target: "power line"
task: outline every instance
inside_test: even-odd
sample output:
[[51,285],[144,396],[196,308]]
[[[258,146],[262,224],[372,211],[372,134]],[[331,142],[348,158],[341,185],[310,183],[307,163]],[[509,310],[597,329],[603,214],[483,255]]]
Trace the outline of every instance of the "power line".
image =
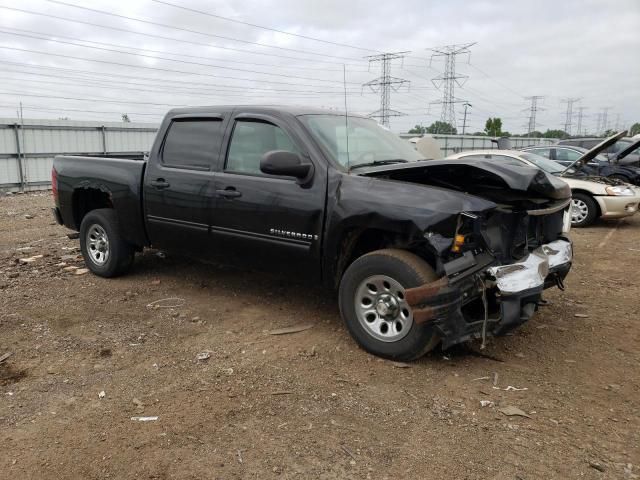
[[286,35],[305,39],[332,45],[346,47],[359,50],[375,52],[377,50],[330,41],[299,34],[289,32],[248,22],[230,18],[204,11],[179,5],[161,0],[150,0],[157,3],[192,12],[227,21],[261,29],[275,32]]
[[391,60],[402,59],[407,52],[397,52],[393,53],[385,53],[368,57],[370,64],[380,62],[381,66],[381,76],[362,85],[367,86],[373,91],[380,94],[380,108],[369,115],[370,117],[379,118],[381,124],[389,128],[390,124],[389,119],[392,116],[403,116],[402,112],[396,111],[390,109],[390,98],[391,90],[397,91],[401,86],[409,83],[408,80],[391,76]]
[[[99,76],[98,81],[104,77],[112,77],[128,79],[141,80],[145,83],[141,85],[153,85],[153,80],[161,81],[160,87],[173,83],[176,84],[177,88],[189,88],[184,85],[211,87],[216,88],[216,91],[229,91],[246,92],[246,87],[242,86],[222,84],[216,84],[201,82],[195,82],[182,79],[153,78],[149,77],[122,74],[110,72],[101,72],[86,70],[65,68],[30,64],[26,63],[6,61],[0,60],[0,64],[10,65],[38,69],[51,70],[57,72],[63,72],[84,75]],[[252,87],[252,90],[259,91],[263,91],[267,93],[278,92],[325,94],[340,93],[340,91],[322,91],[308,90]],[[42,73],[26,72],[19,72],[33,75],[50,76]],[[360,89],[356,90],[349,90],[349,93],[361,93]],[[199,87],[199,91],[203,90]],[[128,82],[134,84],[133,82]]]
[[[338,69],[330,69],[324,66],[315,67],[296,65],[292,66],[269,63],[252,62],[222,58],[207,57],[200,55],[193,55],[183,52],[175,52],[145,48],[135,47],[127,45],[93,41],[81,38],[43,32],[17,28],[0,26],[4,31],[2,33],[15,35],[19,35],[13,32],[19,32],[28,34],[39,35],[36,38],[49,41],[59,41],[55,39],[62,39],[73,40],[98,45],[129,49],[131,50],[179,56],[182,57],[208,60],[246,65],[269,67],[285,68],[299,70],[306,70],[330,72],[342,72],[342,68]],[[366,72],[366,69],[356,70],[350,67],[350,72]],[[352,67],[355,65],[346,65]],[[11,32],[5,30],[14,31]]]
[[455,99],[455,84],[461,86],[465,82],[460,82],[461,78],[465,80],[469,77],[462,75],[456,75],[456,56],[464,54],[470,54],[469,48],[476,43],[472,43],[453,45],[431,48],[432,53],[430,65],[434,57],[445,56],[445,65],[444,74],[431,80],[436,88],[443,86],[443,100],[431,103],[438,104],[442,104],[441,121],[449,124],[454,128],[456,127],[455,104],[463,101]]
[[[32,35],[9,32],[0,30],[2,34],[45,40],[51,42],[75,46],[83,48],[105,51],[126,55],[167,61],[191,65],[203,66],[213,68],[263,75],[313,81],[331,83],[342,83],[335,80],[331,80],[297,76],[288,74],[265,72],[224,66],[184,60],[162,57],[106,48],[82,44],[50,38],[44,38]],[[350,84],[355,85],[352,81]]]
[[[17,51],[40,54],[48,56],[54,56],[64,58],[104,64],[122,66],[130,68],[135,68],[167,72],[209,77],[216,78],[222,78],[243,81],[253,82],[257,80],[247,78],[235,77],[219,75],[170,69],[130,64],[89,58],[74,56],[21,48],[4,46],[0,45],[0,49],[3,49]],[[298,86],[299,83],[284,82],[271,80],[260,80],[260,82],[284,85],[291,85]]]
[[[308,62],[324,63],[342,66],[345,62],[329,61],[318,59],[314,59],[295,57],[266,52],[244,50],[231,47],[215,45],[207,43],[149,33],[141,32],[134,30],[110,26],[107,25],[63,17],[51,14],[38,12],[12,7],[0,5],[0,9],[2,9],[44,17],[72,23],[79,24],[127,33],[152,38],[166,40],[172,42],[176,42],[213,48],[253,55],[260,55],[299,61]],[[353,59],[359,62],[359,59]]]
[[211,33],[165,24],[158,22],[128,16],[114,13],[56,0],[45,0],[47,2],[91,12],[127,20],[179,31],[215,38],[263,47],[271,48],[305,54],[330,58],[334,58],[344,60],[360,60],[353,58],[336,56],[315,52],[265,44],[263,43],[223,36]]

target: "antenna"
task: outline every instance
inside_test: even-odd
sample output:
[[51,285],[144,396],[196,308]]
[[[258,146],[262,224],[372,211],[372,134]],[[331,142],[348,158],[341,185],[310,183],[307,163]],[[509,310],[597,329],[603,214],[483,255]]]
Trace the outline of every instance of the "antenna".
[[347,170],[349,170],[350,161],[349,152],[349,138],[348,121],[347,98],[346,75],[346,66],[347,65],[343,64],[343,79],[344,95],[345,127],[346,143],[347,165]]

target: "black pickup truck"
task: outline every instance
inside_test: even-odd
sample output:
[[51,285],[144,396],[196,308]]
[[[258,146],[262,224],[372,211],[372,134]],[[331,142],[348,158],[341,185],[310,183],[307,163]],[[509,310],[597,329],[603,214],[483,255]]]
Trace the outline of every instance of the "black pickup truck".
[[52,171],[56,221],[80,233],[80,245],[88,268],[97,275],[110,277],[125,273],[132,266],[135,252],[150,246],[210,260],[238,264],[285,274],[294,279],[321,282],[339,291],[340,312],[352,336],[365,350],[384,357],[405,360],[415,359],[442,342],[444,348],[469,339],[503,334],[531,317],[540,302],[543,289],[556,285],[561,288],[572,263],[572,244],[567,237],[571,191],[564,182],[536,168],[483,161],[426,161],[408,144],[370,119],[330,111],[284,107],[223,106],[172,110],[165,116],[147,160],[136,160],[57,156]]

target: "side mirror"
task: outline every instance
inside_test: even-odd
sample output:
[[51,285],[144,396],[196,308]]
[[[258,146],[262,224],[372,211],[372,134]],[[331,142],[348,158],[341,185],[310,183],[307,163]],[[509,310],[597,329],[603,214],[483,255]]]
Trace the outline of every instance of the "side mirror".
[[270,151],[264,154],[260,162],[260,169],[263,173],[280,176],[289,176],[294,177],[300,180],[307,178],[312,170],[312,163],[302,163],[302,160],[298,154],[292,152],[280,150],[274,151]]

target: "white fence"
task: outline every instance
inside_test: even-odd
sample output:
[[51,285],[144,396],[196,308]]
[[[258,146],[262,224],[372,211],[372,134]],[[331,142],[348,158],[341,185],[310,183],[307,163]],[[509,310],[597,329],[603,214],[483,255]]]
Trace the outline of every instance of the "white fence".
[[[488,149],[497,148],[496,143],[492,142],[493,137],[484,136],[462,135],[451,135],[435,134],[430,136],[437,140],[444,156],[463,151],[470,150]],[[523,148],[528,146],[549,145],[557,143],[558,139],[540,138],[516,137],[510,137],[511,147],[515,149]],[[400,137],[406,140],[413,138],[420,137],[420,135],[412,134],[400,134]]]
[[36,120],[0,119],[0,190],[8,191],[45,189],[50,187],[50,178],[53,159],[58,154],[129,156],[140,156],[149,151],[157,130],[156,124],[51,120]]

